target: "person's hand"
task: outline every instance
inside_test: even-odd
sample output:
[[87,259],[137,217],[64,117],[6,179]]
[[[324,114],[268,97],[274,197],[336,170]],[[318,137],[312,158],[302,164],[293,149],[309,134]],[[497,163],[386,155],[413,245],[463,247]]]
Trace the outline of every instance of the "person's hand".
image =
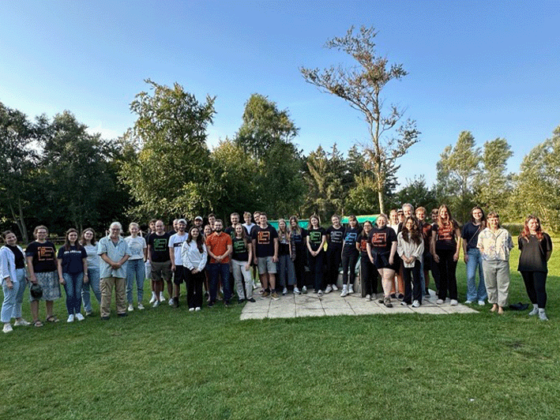
[[61,277],[59,278],[59,282],[61,285],[65,285],[65,281],[63,277]]
[[468,263],[469,259],[469,258],[468,254],[464,254],[464,262],[467,263]]
[[200,271],[196,268],[192,270],[191,272],[192,274],[196,274]]
[[13,289],[13,284],[10,277],[8,277],[5,279],[6,285],[9,289]]
[[256,256],[254,259],[254,265],[257,265],[258,264],[258,260]]
[[176,271],[176,267],[174,263],[172,263],[171,271],[172,270],[174,273]]
[[389,259],[389,265],[393,265],[394,263],[394,256],[390,256]]
[[436,263],[439,263],[440,261],[440,259],[438,255],[437,254],[433,254],[433,258]]
[[89,276],[86,274],[85,274],[83,279],[85,284],[89,283]]
[[272,260],[275,264],[276,263],[279,261],[279,258],[276,256],[273,256]]
[[250,265],[248,262],[244,267],[245,271],[249,271],[250,269]]
[[459,258],[459,254],[458,252],[454,254],[453,259],[454,262],[457,262]]
[[373,264],[374,264],[374,262],[373,257],[369,257],[370,262]]

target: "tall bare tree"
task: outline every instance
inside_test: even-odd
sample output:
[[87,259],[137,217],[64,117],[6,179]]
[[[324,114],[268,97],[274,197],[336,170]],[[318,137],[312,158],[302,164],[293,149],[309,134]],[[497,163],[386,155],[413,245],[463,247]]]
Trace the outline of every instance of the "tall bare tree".
[[323,70],[301,67],[300,71],[306,81],[323,91],[342,98],[353,108],[362,113],[366,122],[371,143],[364,146],[364,153],[372,163],[380,210],[384,213],[384,198],[385,186],[389,175],[398,169],[395,161],[406,154],[411,146],[418,142],[420,133],[417,129],[415,121],[408,119],[403,121],[404,109],[393,104],[384,108],[384,98],[380,95],[389,81],[402,79],[407,73],[401,64],[390,64],[387,58],[378,54],[376,50],[375,38],[377,33],[373,27],[362,26],[356,33],[352,25],[344,37],[336,37],[326,42],[325,47],[345,52],[357,60],[357,65],[349,68],[331,66]]

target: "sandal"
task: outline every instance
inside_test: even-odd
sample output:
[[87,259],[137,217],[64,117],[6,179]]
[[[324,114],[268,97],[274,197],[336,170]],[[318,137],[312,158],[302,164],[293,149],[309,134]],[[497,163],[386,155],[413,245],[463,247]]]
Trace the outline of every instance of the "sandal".
[[34,327],[42,327],[43,325],[43,323],[39,320],[37,320],[33,322]]
[[48,317],[47,317],[46,321],[48,322],[55,323],[59,322],[59,319],[55,316],[57,315],[52,315]]

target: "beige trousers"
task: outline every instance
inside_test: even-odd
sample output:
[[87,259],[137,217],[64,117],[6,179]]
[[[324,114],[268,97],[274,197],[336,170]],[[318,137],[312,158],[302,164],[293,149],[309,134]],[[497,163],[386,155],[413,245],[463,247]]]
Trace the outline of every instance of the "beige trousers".
[[101,317],[109,317],[111,310],[111,302],[113,287],[116,291],[116,305],[118,314],[122,314],[126,313],[125,297],[126,287],[126,278],[109,277],[107,278],[102,278],[100,282],[101,298],[101,302],[100,306],[101,310]]

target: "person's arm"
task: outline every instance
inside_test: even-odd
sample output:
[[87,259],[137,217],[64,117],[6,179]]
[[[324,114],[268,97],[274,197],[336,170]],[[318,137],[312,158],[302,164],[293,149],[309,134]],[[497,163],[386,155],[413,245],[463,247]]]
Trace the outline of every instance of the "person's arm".
[[431,246],[431,251],[433,258],[436,263],[439,263],[439,257],[436,252],[436,234],[437,232],[432,231]]
[[175,258],[174,246],[170,243],[169,250],[170,258],[172,266],[172,271],[176,271]]
[[551,239],[549,235],[548,234],[544,234],[547,235],[542,239],[547,241],[547,246],[546,259],[547,263],[550,258],[553,250],[553,247]]
[[307,244],[307,247],[311,255],[314,256],[316,255],[311,246],[310,241],[310,236],[307,236],[306,240]]
[[6,253],[6,248],[2,248],[0,251],[0,280],[6,281],[6,285],[9,289],[13,289],[13,284],[11,279],[10,274],[8,263],[8,257]]
[[416,260],[420,260],[421,256],[422,257],[424,250],[424,241],[422,240],[416,247],[414,253],[413,251],[412,257]]
[[275,263],[279,261],[278,255],[279,249],[279,241],[277,237],[275,238],[274,239],[274,249],[273,262],[275,262]]
[[466,236],[465,238],[467,224],[466,223],[463,227],[463,230],[462,235],[465,240],[462,241],[463,250],[464,258],[464,262],[467,263],[468,263],[469,258],[467,250],[467,245]]
[[147,255],[148,261],[150,264],[151,265],[152,263],[151,253],[152,254],[151,246],[152,245],[148,244],[148,248]]
[[227,249],[226,252],[222,255],[222,259],[224,259],[230,255],[232,254],[233,248],[232,243],[230,243],[227,245]]
[[368,240],[367,245],[367,253],[371,263],[373,264],[374,262],[372,251],[372,248],[370,243]]
[[252,239],[252,248],[255,250],[253,258],[254,261],[253,261],[255,265],[259,262],[258,261],[256,253],[256,239]]
[[104,254],[100,254],[100,258],[108,264],[114,269],[118,269],[118,267],[116,267],[116,263],[109,258],[106,253],[102,253]]
[[203,244],[203,252],[202,257],[197,270],[199,270],[196,272],[200,272],[203,271],[207,263],[207,259],[208,255],[207,248],[205,244]]
[[397,250],[397,241],[393,241],[392,243],[389,260],[389,264],[392,265],[394,264],[394,257]]
[[28,269],[29,277],[30,282],[35,283],[37,283],[37,281],[33,266],[33,256],[26,256],[27,264]]
[[144,262],[146,262],[148,257],[147,254],[147,244],[144,238],[142,238],[143,240],[143,256]]
[[246,265],[245,266],[245,271],[250,270],[250,263],[248,262],[252,261],[252,257],[253,253],[252,248],[253,248],[251,243],[247,243],[248,253],[248,261]]
[[456,247],[456,252],[453,257],[453,261],[455,261],[455,262],[459,260],[460,253],[462,241],[460,229],[456,227],[455,232],[457,242]]
[[84,272],[83,279],[84,283],[89,283],[88,271],[87,258],[87,257],[83,258],[82,257],[83,271]]
[[59,279],[59,283],[63,285],[65,284],[64,278],[63,276],[62,259],[63,258],[59,257],[57,259],[57,268]]
[[190,243],[189,245],[186,241],[182,243],[181,252],[181,259],[183,263],[183,266],[187,268],[188,270],[192,272],[195,268],[190,256]]

